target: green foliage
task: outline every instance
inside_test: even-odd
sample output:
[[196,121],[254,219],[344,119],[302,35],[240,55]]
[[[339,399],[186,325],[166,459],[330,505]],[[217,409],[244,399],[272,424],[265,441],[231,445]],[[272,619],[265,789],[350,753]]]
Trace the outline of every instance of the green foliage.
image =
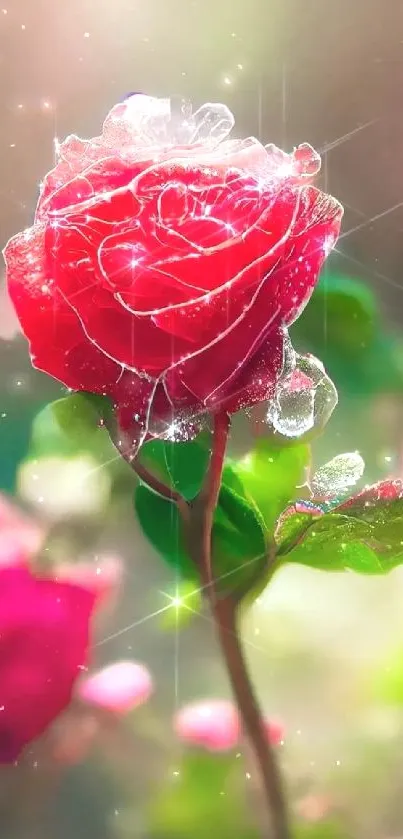
[[311,513],[299,512],[294,512],[286,516],[280,521],[275,534],[277,548],[276,555],[281,556],[290,552],[299,542],[304,536],[316,516]]
[[[356,503],[351,506],[341,506],[330,512],[318,517],[307,514],[292,516],[280,526],[277,536],[280,547],[279,553],[289,561],[328,571],[341,571],[346,569],[365,574],[385,574],[403,561],[403,497],[391,501],[366,504],[358,497]],[[289,538],[292,533],[297,533],[297,539],[293,541]]]
[[[249,580],[253,581],[258,573],[266,564],[266,553],[265,536],[260,514],[253,504],[223,483],[220,493],[214,520],[212,536],[212,558],[214,574],[223,590],[233,590],[239,586],[248,587]],[[141,483],[135,490],[135,507],[138,519],[144,533],[154,547],[170,566],[183,578],[189,580],[197,580],[197,573],[186,546],[182,521],[174,503],[158,495]]]
[[325,274],[321,278],[308,306],[293,328],[293,333],[299,341],[315,346],[320,358],[322,350],[326,350],[327,345],[331,350],[348,358],[363,354],[373,341],[379,328],[379,321],[375,296],[366,284],[348,277]]
[[236,471],[243,485],[245,493],[250,497],[258,508],[268,532],[272,533],[276,522],[279,515],[289,502],[293,500],[301,493],[296,490],[304,483],[306,470],[309,465],[311,456],[310,447],[305,444],[274,445],[272,441],[260,439],[256,443],[254,449],[244,458],[236,464]]
[[210,754],[206,752],[192,750],[186,754],[177,768],[170,784],[157,799],[153,799],[149,822],[149,828],[153,837],[172,839],[202,839],[208,836],[224,839],[257,839],[258,834],[249,826],[245,804],[240,796],[232,795],[228,785],[239,768],[239,763],[233,754]]
[[302,822],[295,827],[292,835],[293,839],[353,839],[351,832],[346,827],[342,825],[338,819],[333,818],[312,822]]
[[390,655],[386,661],[383,661],[381,666],[377,665],[376,669],[371,675],[371,693],[374,699],[380,702],[384,705],[394,706],[399,708],[403,707],[403,648],[401,645]]
[[136,487],[134,500],[136,513],[143,532],[155,549],[175,572],[185,579],[197,579],[196,571],[186,549],[184,538],[183,529],[178,510],[175,504],[151,491],[146,485],[141,484]]
[[200,489],[208,466],[210,453],[210,434],[201,432],[195,440],[183,442],[174,442],[167,440],[152,440],[143,446],[140,453],[140,459],[142,464],[171,487],[176,489],[184,497],[189,500],[195,497]]
[[291,328],[291,339],[299,349],[311,352],[322,360],[330,376],[339,390],[350,394],[370,396],[374,394],[391,392],[398,393],[403,390],[403,343],[399,337],[389,334],[383,325],[378,312],[378,303],[375,296],[364,282],[345,276],[324,274],[303,314]]
[[[214,575],[223,591],[233,590],[240,586],[248,588],[249,581],[253,582],[266,565],[266,549],[264,521],[256,504],[245,492],[235,462],[227,461],[223,471],[223,478],[213,524],[212,539],[212,558]],[[142,530],[154,547],[172,568],[185,580],[197,580],[197,573],[185,542],[183,523],[174,503],[158,495],[143,484],[135,490],[135,508]],[[190,500],[194,498],[200,489],[208,467],[210,438],[202,433],[194,441],[183,443],[173,443],[169,441],[153,441],[145,446],[141,456],[143,464],[155,474]]]
[[31,455],[38,457],[53,455],[76,455],[81,452],[88,452],[101,460],[106,459],[115,453],[106,428],[100,425],[100,414],[92,400],[88,399],[86,394],[75,393],[51,403],[38,413],[32,425],[31,446]]

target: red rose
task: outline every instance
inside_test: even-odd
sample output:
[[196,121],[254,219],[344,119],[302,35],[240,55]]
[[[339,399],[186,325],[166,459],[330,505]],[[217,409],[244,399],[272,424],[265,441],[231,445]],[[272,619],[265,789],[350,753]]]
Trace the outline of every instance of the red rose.
[[86,662],[89,639],[89,622],[95,604],[96,594],[81,586],[49,579],[35,577],[27,567],[17,564],[0,567],[0,763],[9,763],[16,759],[25,745],[37,738],[70,702],[74,685]]
[[230,113],[223,105],[206,105],[193,115],[186,113],[175,119],[169,101],[135,95],[114,108],[105,121],[102,136],[86,142],[70,135],[60,147],[58,164],[44,180],[33,227],[11,239],[5,250],[9,290],[23,329],[30,342],[33,364],[74,389],[107,394],[116,402],[122,426],[141,433],[159,433],[173,421],[223,409],[230,411],[270,398],[282,367],[284,329],[297,318],[312,292],[325,257],[337,238],[342,214],[340,203],[309,184],[321,161],[310,146],[301,146],[289,156],[271,145],[264,147],[254,138],[230,141],[226,138],[234,123]]

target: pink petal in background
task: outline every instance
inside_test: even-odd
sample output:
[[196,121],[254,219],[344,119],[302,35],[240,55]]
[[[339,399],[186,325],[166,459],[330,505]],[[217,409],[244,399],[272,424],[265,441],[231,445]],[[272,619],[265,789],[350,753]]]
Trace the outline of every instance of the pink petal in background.
[[105,556],[94,562],[67,563],[59,566],[57,570],[57,580],[63,580],[83,586],[94,592],[97,599],[97,605],[103,605],[117,594],[120,587],[124,570],[122,560],[116,556]]
[[96,673],[85,678],[78,687],[77,697],[86,703],[104,710],[120,714],[124,714],[145,703],[149,698],[153,689],[152,677],[144,665],[128,661],[120,661],[106,667]]
[[229,750],[236,747],[240,736],[240,728],[238,714],[235,707],[230,701],[217,699],[196,702],[185,706],[178,712],[174,719],[174,728],[179,739],[194,745],[203,747],[211,751],[219,752]]
[[[242,737],[242,731],[238,712],[234,704],[229,700],[212,699],[192,703],[185,706],[174,717],[174,729],[179,739],[193,745],[203,747],[210,751],[218,752],[233,749],[238,745]],[[283,739],[284,733],[284,727],[280,722],[266,718],[264,722],[268,741],[274,746],[279,745]]]

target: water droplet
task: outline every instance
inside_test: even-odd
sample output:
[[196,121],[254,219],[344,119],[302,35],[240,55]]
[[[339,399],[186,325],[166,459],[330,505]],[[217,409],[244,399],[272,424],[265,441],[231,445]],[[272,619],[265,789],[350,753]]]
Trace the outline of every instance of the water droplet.
[[305,433],[313,428],[314,422],[314,414],[315,392],[313,388],[306,388],[304,391],[292,390],[292,384],[286,380],[283,385],[279,388],[275,399],[271,404],[268,411],[267,416],[268,421],[273,425],[274,429],[284,436],[293,438],[301,436]]
[[331,496],[346,490],[355,485],[362,476],[365,468],[364,460],[358,452],[340,454],[322,466],[314,475],[311,482],[311,489],[314,496],[324,497]]
[[337,392],[335,386],[327,375],[321,362],[312,355],[303,356],[295,353],[288,338],[285,343],[283,373],[278,383],[275,396],[269,404],[267,415],[267,420],[277,432],[286,437],[293,438],[298,438],[315,428],[322,428],[330,417],[337,403]]

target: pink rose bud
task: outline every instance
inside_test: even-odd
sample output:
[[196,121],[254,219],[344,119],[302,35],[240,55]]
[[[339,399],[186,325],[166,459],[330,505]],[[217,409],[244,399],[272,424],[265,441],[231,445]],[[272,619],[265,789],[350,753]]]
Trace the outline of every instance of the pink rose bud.
[[98,672],[85,678],[78,687],[77,694],[78,698],[85,702],[104,710],[120,714],[124,714],[145,703],[149,698],[153,689],[152,678],[146,667],[137,663],[125,661],[120,661],[104,668]]
[[195,745],[203,747],[211,751],[219,752],[229,750],[235,747],[239,741],[240,731],[239,718],[236,708],[230,701],[222,700],[206,700],[187,705],[178,712],[174,720],[174,728],[178,737],[182,740]]

